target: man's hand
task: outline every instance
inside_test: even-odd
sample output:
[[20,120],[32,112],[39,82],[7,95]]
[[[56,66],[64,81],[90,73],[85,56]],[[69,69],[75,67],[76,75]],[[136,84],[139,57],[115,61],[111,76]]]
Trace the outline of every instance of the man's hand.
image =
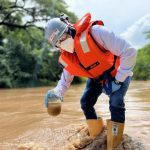
[[110,93],[113,93],[121,88],[122,83],[116,80],[112,81],[112,92]]
[[59,100],[63,101],[63,96],[59,93],[53,89],[51,90],[50,90],[46,93],[45,98],[45,105],[48,109],[48,102],[54,102]]
[[[109,84],[107,83],[105,88],[101,89],[103,90],[101,91],[107,95],[109,95],[115,92],[121,88],[122,82],[120,82],[115,79],[116,80],[111,81],[111,83]],[[111,88],[110,89],[110,87],[111,87]],[[107,88],[108,89],[106,89],[106,88]],[[106,91],[107,90],[107,93]]]

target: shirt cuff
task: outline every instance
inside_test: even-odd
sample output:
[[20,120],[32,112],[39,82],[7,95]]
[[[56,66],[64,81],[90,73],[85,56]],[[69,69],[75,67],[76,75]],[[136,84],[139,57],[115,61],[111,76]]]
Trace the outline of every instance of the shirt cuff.
[[133,72],[127,73],[124,74],[118,71],[115,77],[115,79],[121,82],[124,82],[127,77],[129,76],[133,76]]
[[67,87],[59,85],[58,85],[54,88],[54,92],[55,90],[56,95],[60,96],[64,96],[64,94],[67,90]]

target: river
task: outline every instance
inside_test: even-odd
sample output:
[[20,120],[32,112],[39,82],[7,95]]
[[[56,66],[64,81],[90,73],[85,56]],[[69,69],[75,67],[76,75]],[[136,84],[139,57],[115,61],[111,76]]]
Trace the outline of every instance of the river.
[[[10,146],[9,144],[12,140],[16,139],[33,131],[40,129],[55,129],[64,127],[70,124],[81,123],[85,122],[83,114],[80,108],[80,103],[79,101],[83,91],[85,84],[79,85],[72,85],[66,94],[64,100],[61,114],[56,117],[52,117],[47,114],[47,110],[44,106],[44,96],[47,90],[54,88],[52,87],[25,88],[19,89],[8,89],[0,90],[0,147],[6,146],[6,144]],[[142,142],[148,150],[150,149],[150,144],[149,140],[150,136],[150,81],[132,81],[130,87],[126,96],[126,118],[125,133],[138,140]],[[104,119],[108,119],[110,115],[109,110],[108,101],[108,97],[102,94],[99,98],[97,103],[95,107],[96,107],[97,113],[103,117]]]

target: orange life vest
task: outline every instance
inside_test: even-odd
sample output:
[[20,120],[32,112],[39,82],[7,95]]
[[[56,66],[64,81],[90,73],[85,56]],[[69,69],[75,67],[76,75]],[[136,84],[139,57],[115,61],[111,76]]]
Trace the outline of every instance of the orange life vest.
[[90,13],[88,13],[82,17],[74,26],[76,31],[76,34],[74,38],[74,47],[75,51],[73,54],[65,51],[61,52],[61,54],[59,58],[59,62],[64,66],[67,71],[76,76],[81,76],[91,78],[96,78],[104,74],[106,71],[111,73],[112,77],[114,77],[120,64],[120,58],[116,56],[115,56],[108,50],[94,40],[90,32],[90,28],[94,25],[98,25],[102,26],[104,25],[102,21],[95,21],[91,22],[91,17]]

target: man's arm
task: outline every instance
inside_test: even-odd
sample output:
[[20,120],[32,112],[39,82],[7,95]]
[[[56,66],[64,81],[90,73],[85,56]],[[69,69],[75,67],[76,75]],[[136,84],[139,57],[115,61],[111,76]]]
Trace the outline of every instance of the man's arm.
[[65,93],[69,87],[74,77],[74,76],[69,73],[69,72],[64,69],[62,75],[61,74],[61,79],[59,81],[57,85],[54,89],[48,91],[45,96],[45,105],[48,109],[48,103],[51,102],[59,100],[63,101],[63,97]]
[[64,95],[66,91],[67,91],[70,86],[71,82],[73,81],[74,75],[70,74],[67,70],[63,69],[63,71],[61,75],[61,77],[57,85],[54,89],[56,92],[57,93],[61,95]]
[[115,35],[113,32],[102,26],[96,25],[91,28],[91,33],[95,40],[100,44],[113,53],[114,55],[119,56],[120,56],[120,68],[119,66],[115,79],[122,82],[126,79],[127,76],[132,76],[133,74],[132,69],[134,68],[136,60],[137,51],[128,43],[120,37]]

